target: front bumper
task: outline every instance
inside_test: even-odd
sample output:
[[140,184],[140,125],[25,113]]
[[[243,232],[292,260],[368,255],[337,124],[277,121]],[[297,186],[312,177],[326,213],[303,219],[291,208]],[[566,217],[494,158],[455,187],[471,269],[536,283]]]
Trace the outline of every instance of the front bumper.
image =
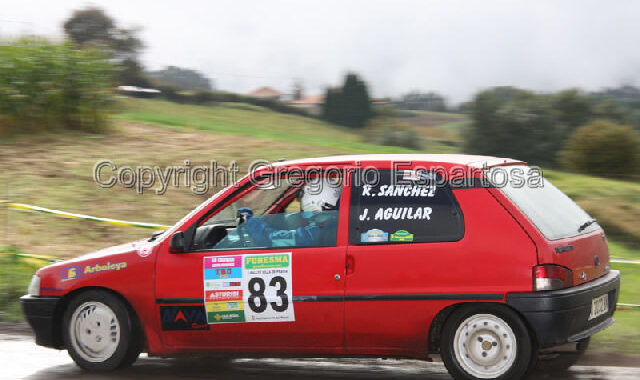
[[56,331],[56,314],[55,312],[61,297],[39,297],[26,295],[20,298],[22,309],[26,319],[34,331],[36,340],[36,344],[48,347],[59,348],[63,346],[60,331]]
[[[612,269],[608,274],[595,280],[573,287],[561,290],[529,293],[514,293],[507,296],[506,303],[521,313],[525,318],[534,331],[540,348],[550,347],[570,342],[576,342],[592,335],[608,327],[615,321],[613,317],[616,307],[620,286],[620,272]],[[588,319],[591,311],[592,299],[608,293],[608,301],[609,309],[607,313],[591,320]]]

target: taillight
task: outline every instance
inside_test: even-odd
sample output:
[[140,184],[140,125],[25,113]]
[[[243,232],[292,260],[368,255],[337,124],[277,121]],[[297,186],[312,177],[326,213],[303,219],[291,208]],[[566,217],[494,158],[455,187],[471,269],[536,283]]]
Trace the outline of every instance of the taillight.
[[571,270],[561,266],[549,264],[534,266],[534,291],[544,291],[561,289],[571,287],[573,283],[572,277],[573,277]]

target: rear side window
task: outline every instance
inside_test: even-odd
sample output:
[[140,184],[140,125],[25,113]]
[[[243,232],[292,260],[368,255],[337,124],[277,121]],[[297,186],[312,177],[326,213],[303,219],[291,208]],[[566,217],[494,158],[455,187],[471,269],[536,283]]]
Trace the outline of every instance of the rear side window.
[[[583,233],[588,233],[600,228],[596,223],[588,224],[581,226],[593,218],[561,191],[544,178],[540,186],[531,186],[521,183],[517,187],[515,182],[504,180],[504,173],[508,173],[505,168],[494,168],[489,172],[489,176],[497,187],[519,208],[547,239],[552,240],[573,237]],[[526,171],[526,167],[520,167]],[[502,169],[502,173],[497,172]]]
[[352,187],[350,209],[349,240],[350,244],[379,244],[457,241],[464,236],[464,220],[459,206],[448,185],[435,186],[442,181],[429,180],[433,174],[408,171],[379,170],[379,181],[354,181]]

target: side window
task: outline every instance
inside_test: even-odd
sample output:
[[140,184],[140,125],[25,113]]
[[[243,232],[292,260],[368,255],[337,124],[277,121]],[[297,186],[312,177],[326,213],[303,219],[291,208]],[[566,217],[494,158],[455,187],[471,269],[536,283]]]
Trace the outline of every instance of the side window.
[[342,182],[340,178],[329,177],[299,178],[274,178],[270,178],[256,185],[196,228],[193,246],[193,250],[219,250],[256,249],[282,247],[302,247],[335,246],[336,242],[339,211],[339,201],[342,189]]
[[439,184],[434,174],[425,172],[380,170],[378,183],[353,183],[351,193],[349,235],[349,242],[354,245],[369,244],[436,242],[457,241],[464,236],[464,222],[461,210],[450,188],[446,185]]

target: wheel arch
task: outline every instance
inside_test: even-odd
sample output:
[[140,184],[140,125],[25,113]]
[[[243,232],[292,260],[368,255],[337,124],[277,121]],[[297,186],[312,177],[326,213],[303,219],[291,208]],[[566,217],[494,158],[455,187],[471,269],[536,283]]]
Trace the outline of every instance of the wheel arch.
[[435,318],[433,320],[429,329],[428,340],[428,354],[439,354],[440,352],[442,329],[450,316],[453,312],[461,308],[485,304],[494,306],[498,305],[501,307],[511,310],[519,317],[526,327],[535,349],[538,347],[538,339],[535,331],[525,316],[521,312],[507,304],[502,302],[460,302],[446,307],[439,311]]
[[75,289],[62,297],[56,306],[54,313],[53,327],[54,331],[53,341],[56,348],[64,348],[63,325],[64,315],[71,300],[82,293],[93,290],[103,291],[111,294],[118,298],[125,306],[133,319],[132,322],[139,330],[139,332],[144,340],[144,345],[146,348],[147,342],[146,334],[145,332],[138,314],[129,301],[120,293],[110,288],[97,286],[88,286]]

